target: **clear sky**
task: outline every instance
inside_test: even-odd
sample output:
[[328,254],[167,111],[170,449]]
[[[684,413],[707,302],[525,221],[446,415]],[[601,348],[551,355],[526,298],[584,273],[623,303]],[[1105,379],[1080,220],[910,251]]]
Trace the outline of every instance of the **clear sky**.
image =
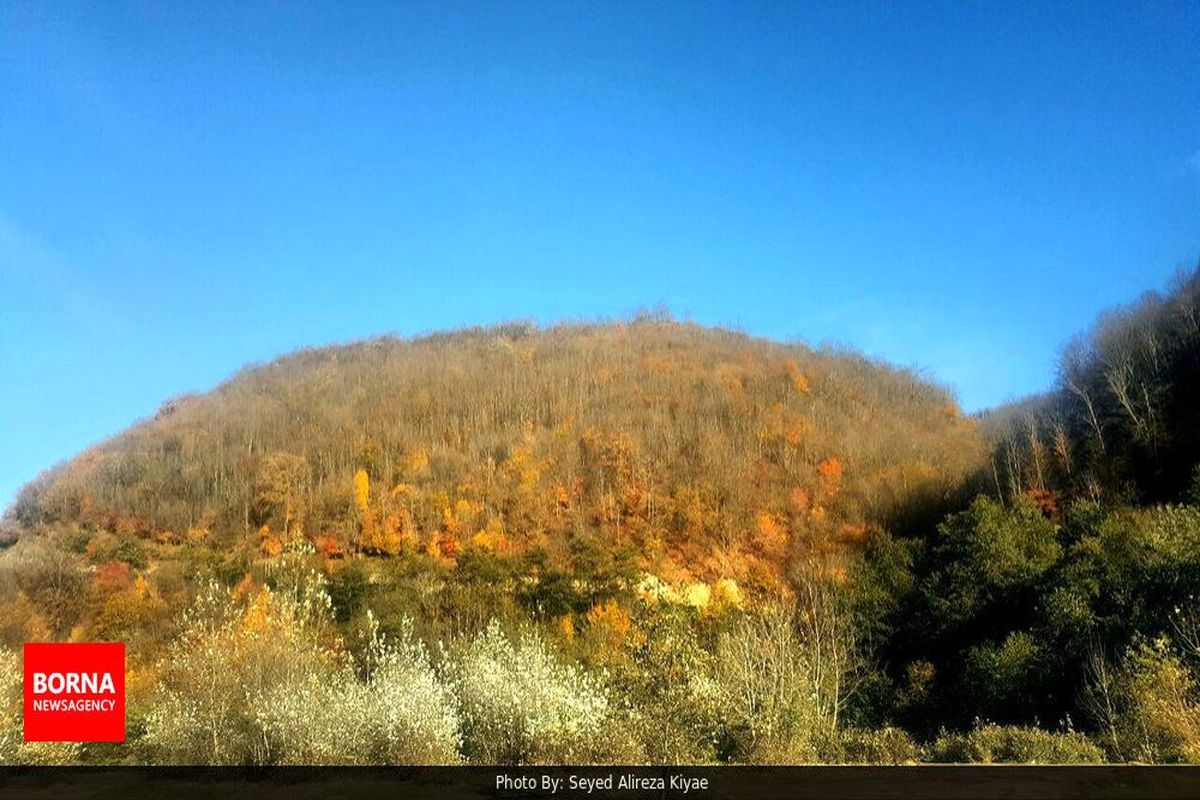
[[1105,306],[1131,299],[1200,259],[1200,3],[1108,3],[576,2],[286,3],[60,3],[5,0],[0,12],[0,506],[39,471],[154,411],[168,395],[211,388],[241,366],[307,345],[521,318],[541,321],[621,315],[663,302],[679,316],[781,339],[834,340],[921,370],[954,387],[969,410],[1049,387],[1057,347]]

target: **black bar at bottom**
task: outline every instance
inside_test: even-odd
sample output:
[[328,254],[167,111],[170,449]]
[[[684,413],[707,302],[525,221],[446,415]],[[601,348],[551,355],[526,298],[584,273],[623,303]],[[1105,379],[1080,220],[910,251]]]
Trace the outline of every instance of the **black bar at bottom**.
[[952,798],[1009,799],[1087,798],[1091,800],[1200,798],[1200,766],[1065,766],[926,765],[902,767],[809,766],[805,767],[325,767],[235,768],[184,767],[0,767],[0,797],[39,800],[82,798],[132,798],[248,800],[325,800],[383,798],[426,798],[430,800],[476,798],[558,800],[637,800],[647,798],[690,800],[731,800],[735,798],[850,800],[911,800]]

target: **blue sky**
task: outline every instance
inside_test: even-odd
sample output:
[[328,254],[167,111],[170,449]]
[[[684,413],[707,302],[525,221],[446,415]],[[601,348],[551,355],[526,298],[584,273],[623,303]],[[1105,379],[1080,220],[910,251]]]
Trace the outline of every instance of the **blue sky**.
[[1196,3],[730,3],[556,2],[278,4],[10,3],[0,4],[0,503],[39,471],[154,411],[168,395],[210,388],[242,366],[306,345],[520,318],[542,321],[621,315],[663,302],[679,315],[781,339],[834,340],[931,373],[973,410],[1048,387],[1058,346],[1104,307],[1131,299],[1200,259],[1200,10]]

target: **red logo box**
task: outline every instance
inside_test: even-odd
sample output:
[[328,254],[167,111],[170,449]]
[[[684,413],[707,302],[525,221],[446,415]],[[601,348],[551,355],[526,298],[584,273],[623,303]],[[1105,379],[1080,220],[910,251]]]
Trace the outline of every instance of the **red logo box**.
[[26,643],[24,647],[24,741],[97,742],[118,742],[125,740],[125,643]]

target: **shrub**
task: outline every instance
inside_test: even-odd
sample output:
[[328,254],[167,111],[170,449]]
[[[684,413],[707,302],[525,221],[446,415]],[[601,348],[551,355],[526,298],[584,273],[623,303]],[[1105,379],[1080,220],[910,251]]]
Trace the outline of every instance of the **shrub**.
[[18,704],[21,691],[22,673],[20,659],[15,652],[6,648],[0,648],[0,763],[16,763],[16,752],[22,740],[21,721]]
[[758,763],[798,763],[817,759],[816,742],[823,732],[831,729],[831,721],[823,718],[818,700],[819,691],[810,657],[799,635],[791,611],[779,606],[757,614],[748,615],[719,638],[713,668],[714,692],[731,758]]
[[396,642],[384,640],[373,617],[369,617],[369,640],[362,669],[365,679],[360,681],[348,660],[326,675],[310,674],[295,685],[273,687],[257,699],[255,717],[271,747],[273,761],[288,764],[445,764],[459,761],[458,718],[449,692],[434,672],[426,648],[412,635],[410,622],[405,620]]
[[1200,464],[1197,464],[1193,469],[1190,482],[1184,497],[1184,501],[1189,505],[1194,506],[1200,506]]
[[[185,615],[183,634],[170,645],[168,656],[160,666],[162,679],[145,720],[146,730],[143,742],[152,760],[165,763],[232,764],[261,762],[266,758],[248,711],[252,699],[260,687],[280,682],[280,667],[286,668],[287,651],[277,646],[281,637],[261,635],[261,617],[270,594],[260,595],[260,605],[247,607],[244,616],[228,591],[214,582],[204,588]],[[297,652],[290,654],[300,663],[304,654]],[[312,663],[303,665],[311,672]]]
[[1112,720],[1101,720],[1115,741],[1119,756],[1129,760],[1152,762],[1200,762],[1200,705],[1197,701],[1195,680],[1182,659],[1175,653],[1167,639],[1161,638],[1151,642],[1141,642],[1130,649],[1111,689],[1116,712]]
[[35,607],[42,612],[56,637],[65,636],[78,621],[85,608],[87,586],[77,557],[65,551],[56,549],[52,543],[39,542],[23,550],[15,564],[17,585]]
[[322,576],[298,571],[296,559],[279,575],[275,591],[263,588],[242,605],[217,583],[211,583],[186,614],[184,631],[161,666],[162,681],[147,718],[143,743],[152,759],[167,763],[252,764],[424,764],[457,762],[458,724],[449,693],[434,672],[427,651],[414,637],[406,620],[394,641],[385,641],[371,616],[363,662],[357,665],[327,633],[333,614]]
[[903,730],[891,726],[876,730],[845,729],[823,741],[819,749],[820,758],[823,763],[890,765],[911,764],[920,760],[920,750],[916,744]]
[[607,727],[614,713],[601,682],[577,666],[558,662],[538,636],[527,631],[513,641],[494,620],[482,633],[460,644],[448,666],[462,721],[464,753],[470,761],[486,764],[560,763],[603,761],[613,752]]
[[49,765],[71,764],[79,761],[80,745],[76,743],[46,742],[23,743],[21,707],[22,687],[22,675],[21,658],[16,652],[7,648],[0,648],[0,764]]
[[691,609],[666,603],[655,602],[639,606],[637,619],[625,644],[627,657],[619,661],[611,678],[615,694],[631,705],[629,729],[637,740],[638,760],[661,764],[704,763],[715,760],[720,724],[720,711],[712,678],[712,656],[700,643],[695,622],[695,614]]
[[927,760],[932,762],[1066,764],[1100,763],[1104,760],[1100,748],[1084,735],[1076,732],[1055,733],[1032,727],[988,725],[980,726],[966,733],[943,733],[930,748]]

